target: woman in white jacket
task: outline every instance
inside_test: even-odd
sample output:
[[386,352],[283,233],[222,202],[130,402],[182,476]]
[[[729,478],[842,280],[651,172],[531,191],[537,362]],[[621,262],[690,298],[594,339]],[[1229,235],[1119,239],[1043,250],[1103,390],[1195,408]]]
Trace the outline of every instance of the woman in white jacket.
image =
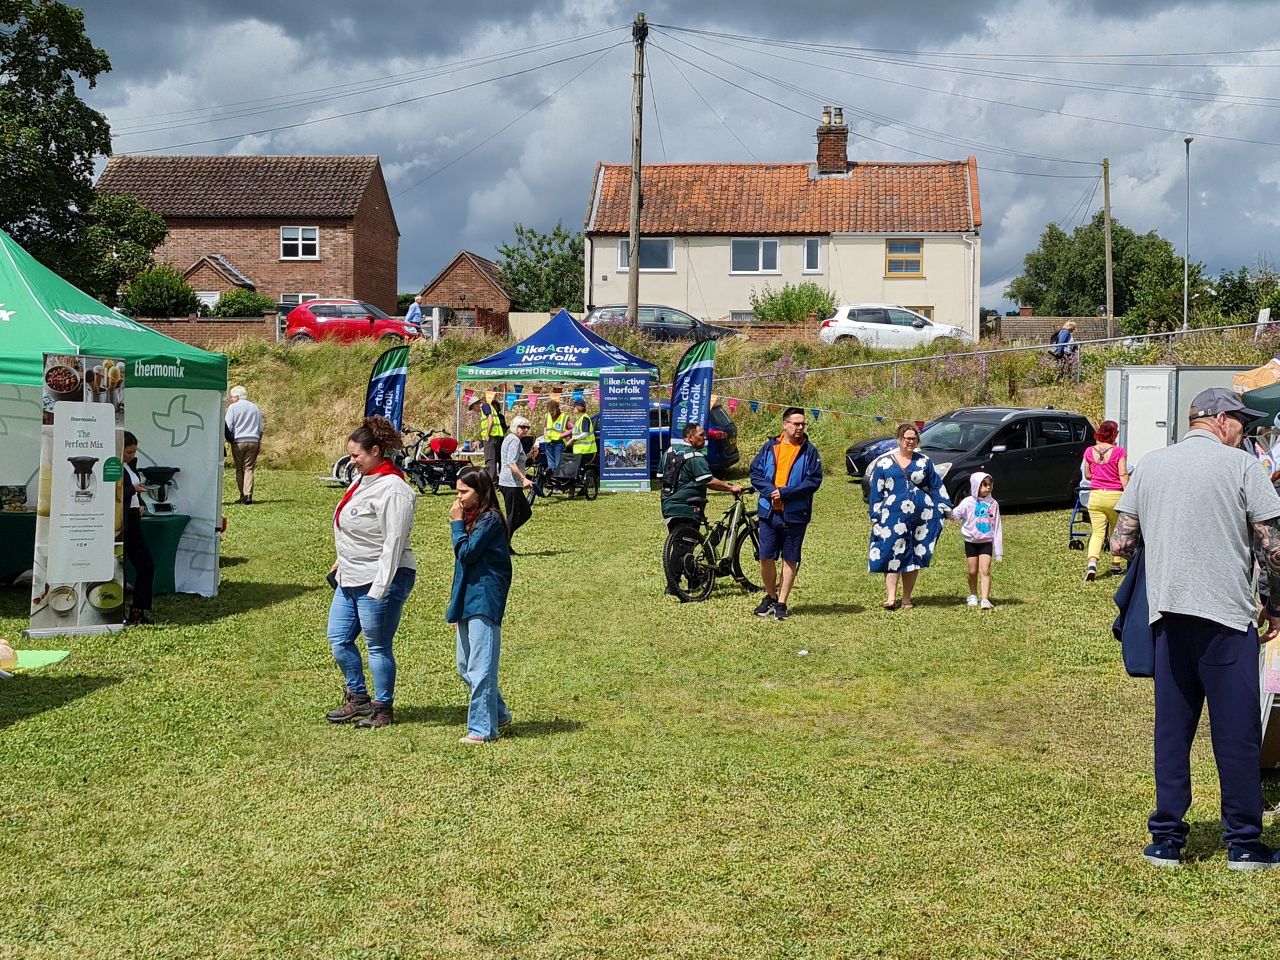
[[[328,637],[335,659],[343,673],[346,685],[344,704],[325,715],[331,723],[356,722],[356,728],[371,729],[392,723],[396,665],[391,646],[405,602],[416,580],[416,561],[410,545],[416,495],[389,457],[400,445],[400,435],[385,417],[368,417],[348,438],[348,454],[360,475],[340,500],[333,519],[337,559],[329,577],[336,584],[328,621]],[[363,630],[373,683],[373,697],[366,687],[363,664],[355,639]]]

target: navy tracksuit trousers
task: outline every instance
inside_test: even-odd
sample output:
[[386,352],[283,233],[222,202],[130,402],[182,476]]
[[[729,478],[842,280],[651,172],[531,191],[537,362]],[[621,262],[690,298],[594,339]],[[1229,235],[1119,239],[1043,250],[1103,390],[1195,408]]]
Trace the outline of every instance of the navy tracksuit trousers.
[[1259,642],[1254,625],[1243,633],[1204,618],[1164,613],[1153,626],[1155,641],[1154,681],[1155,699],[1155,725],[1154,742],[1156,808],[1148,820],[1153,841],[1171,841],[1180,846],[1185,845],[1189,829],[1184,817],[1192,801],[1190,753],[1204,703],[1208,700],[1212,746],[1219,775],[1224,839],[1228,845],[1258,841],[1261,835],[1263,803],[1259,763],[1261,732],[1259,689]]

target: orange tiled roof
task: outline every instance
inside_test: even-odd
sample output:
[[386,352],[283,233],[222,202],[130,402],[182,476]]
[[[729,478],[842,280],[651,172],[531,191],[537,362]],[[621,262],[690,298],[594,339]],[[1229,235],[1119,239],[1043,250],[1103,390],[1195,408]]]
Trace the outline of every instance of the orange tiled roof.
[[[645,234],[782,234],[967,232],[981,225],[976,159],[971,155],[966,161],[917,163],[853,163],[847,175],[812,179],[809,163],[693,164],[656,164],[643,166],[640,231]],[[597,170],[585,227],[589,234],[626,234],[630,196],[630,165],[600,163]]]
[[129,193],[161,217],[250,217],[273,216],[352,217],[379,165],[378,156],[152,156],[124,155],[111,158],[95,186],[99,193]]

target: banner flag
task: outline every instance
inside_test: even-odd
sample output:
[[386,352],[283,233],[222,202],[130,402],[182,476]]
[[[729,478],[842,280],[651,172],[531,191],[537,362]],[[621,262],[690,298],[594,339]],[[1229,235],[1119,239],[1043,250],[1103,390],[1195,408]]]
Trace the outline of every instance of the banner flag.
[[736,411],[739,404],[739,399],[734,397],[730,397],[727,402],[730,415],[736,414]]
[[841,411],[833,411],[833,416],[836,422],[840,422],[842,417]]
[[375,363],[368,382],[364,417],[381,416],[387,419],[397,431],[402,427],[404,400],[407,378],[410,347],[402,345],[386,350]]
[[573,391],[572,395],[572,399],[574,403],[584,400],[584,393],[582,389],[578,388]]
[[693,343],[681,358],[677,366],[671,393],[671,425],[674,436],[688,423],[697,423],[705,427],[708,422],[715,365],[716,340],[705,340]]
[[519,395],[514,392],[508,392],[506,395],[506,407],[509,409],[515,406]]
[[760,405],[759,401],[753,400],[749,400],[749,406],[752,413],[758,413],[760,409]]
[[469,407],[474,397],[474,390],[468,388],[463,393],[463,407]]
[[720,401],[720,397],[718,394],[712,393],[710,399],[709,407],[714,408],[718,405]]
[[496,393],[496,389],[486,389],[484,393],[485,401],[490,403],[494,400]]
[[810,412],[811,412],[812,417],[815,422],[819,420],[821,412],[818,408],[812,408]]
[[536,406],[540,397],[540,395],[536,392],[532,392],[527,395],[527,401],[528,409],[532,411]]
[[518,383],[514,385],[514,390],[516,394],[522,394],[524,387],[524,385]]

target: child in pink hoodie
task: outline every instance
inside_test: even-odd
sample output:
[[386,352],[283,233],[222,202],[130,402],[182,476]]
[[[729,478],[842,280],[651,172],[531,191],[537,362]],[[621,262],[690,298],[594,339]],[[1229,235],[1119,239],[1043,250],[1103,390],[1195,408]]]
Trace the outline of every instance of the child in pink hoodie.
[[[952,519],[962,522],[961,532],[967,560],[970,593],[966,601],[967,606],[989,610],[995,607],[990,601],[991,567],[992,559],[1001,560],[1003,552],[1002,529],[999,505],[992,496],[993,482],[989,474],[975,471],[970,478],[971,495],[963,500],[953,509]],[[981,597],[978,596],[979,577],[981,581]]]

